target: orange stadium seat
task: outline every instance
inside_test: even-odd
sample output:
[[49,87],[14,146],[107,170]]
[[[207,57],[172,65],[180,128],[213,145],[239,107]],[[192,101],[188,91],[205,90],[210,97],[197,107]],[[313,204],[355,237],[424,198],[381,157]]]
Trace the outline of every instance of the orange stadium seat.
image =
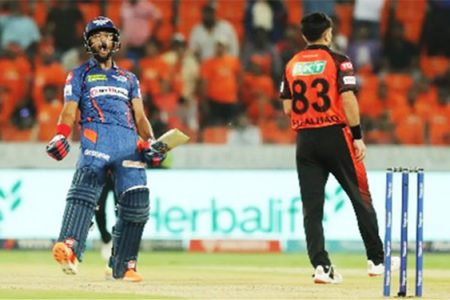
[[374,118],[379,117],[385,108],[385,103],[380,99],[379,94],[379,79],[377,75],[371,74],[359,74],[359,78],[360,86],[358,93],[358,99],[361,115],[368,116]]
[[201,20],[202,7],[209,2],[206,0],[187,0],[179,2],[178,13],[178,21],[177,28],[176,32],[181,32],[189,39],[191,31],[195,24],[199,23]]
[[37,126],[38,132],[37,137],[38,141],[47,142],[51,140],[55,134],[55,125],[57,122],[63,106],[62,101],[58,102],[55,102],[49,103],[44,103],[37,116]]
[[85,1],[81,2],[77,2],[78,6],[78,7],[82,13],[85,21],[87,22],[94,19],[96,17],[100,15],[101,15],[101,9],[99,0],[94,0],[87,2]]
[[121,12],[122,1],[112,0],[107,0],[105,6],[105,15],[112,20],[117,27],[120,28],[122,27],[122,23]]
[[416,114],[412,113],[406,115],[402,120],[396,123],[396,127],[395,131],[398,141],[402,144],[423,144],[425,140],[425,124],[423,120]]
[[340,26],[339,31],[344,35],[347,37],[350,37],[352,33],[353,10],[353,5],[347,4],[337,4],[335,7],[336,12],[336,16],[339,18]]
[[402,73],[386,73],[383,80],[387,87],[388,91],[388,93],[393,93],[406,94],[412,86],[413,84],[413,79],[411,75],[410,74]]
[[429,140],[430,144],[435,145],[446,145],[450,144],[450,120],[448,115],[437,110],[430,118],[429,127]]
[[21,130],[9,123],[8,123],[2,126],[1,136],[1,139],[6,142],[27,142],[32,141],[33,134],[33,130],[29,129]]
[[18,99],[12,97],[11,92],[3,86],[1,86],[0,91],[0,127],[4,124],[8,123],[16,105]]
[[429,56],[424,53],[422,53],[419,58],[419,63],[423,74],[429,79],[433,79],[446,73],[450,66],[450,58],[443,56]]
[[236,21],[243,22],[246,6],[246,0],[235,0],[231,1],[227,0],[219,0],[216,2],[217,16],[218,17],[224,19],[230,22]]
[[157,35],[158,40],[160,40],[164,47],[162,48],[166,48],[169,46],[171,37],[174,31],[173,30],[172,22],[173,14],[173,0],[153,0],[152,3],[160,10],[162,17],[162,22]]
[[287,116],[282,116],[280,117],[287,119],[284,121],[288,123],[282,125],[286,126],[283,128],[277,124],[278,120],[271,120],[260,125],[260,129],[262,134],[263,140],[264,143],[279,144],[295,144],[296,136],[294,131],[290,129],[289,121]]
[[300,21],[303,16],[303,5],[302,0],[285,0],[284,3],[285,3],[288,14],[288,23],[291,24],[299,24]]
[[419,41],[425,16],[426,8],[426,0],[415,0],[413,1],[397,1],[397,7],[396,5],[395,15],[396,19],[402,23],[404,27],[404,34],[406,39],[416,44]]
[[3,70],[0,73],[0,85],[4,87],[9,90],[14,101],[18,101],[25,96],[28,91],[28,81],[32,74],[31,65],[24,55],[20,55],[20,56],[14,59],[0,58],[0,70]]
[[228,127],[222,126],[215,126],[211,127],[207,127],[203,129],[202,138],[203,143],[212,144],[224,144],[227,142],[228,136],[230,130]]
[[64,85],[66,77],[66,73],[62,66],[59,62],[55,62],[49,65],[43,65],[43,64],[36,66],[34,77],[34,84],[32,90],[32,94],[35,106],[39,110],[44,102],[43,90],[44,86],[48,84],[52,84],[61,87],[60,89],[62,92],[62,86]]

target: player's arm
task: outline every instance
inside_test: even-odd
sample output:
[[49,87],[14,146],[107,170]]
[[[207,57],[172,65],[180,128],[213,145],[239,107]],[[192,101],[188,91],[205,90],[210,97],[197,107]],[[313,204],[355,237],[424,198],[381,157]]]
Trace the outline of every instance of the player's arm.
[[[341,96],[343,103],[343,107],[344,111],[347,121],[348,124],[351,128],[360,125],[359,107],[358,104],[356,97],[353,92],[354,91],[346,91],[341,94]],[[360,136],[354,137],[356,139],[361,138]]]
[[72,127],[75,121],[78,103],[73,101],[67,101],[64,105],[59,117],[58,125],[56,127],[56,134],[50,142],[46,145],[46,151],[49,156],[59,161],[66,157],[70,150],[70,146],[67,140],[70,135]]
[[290,116],[292,109],[292,100],[290,99],[280,99],[282,100],[283,110],[285,114],[285,115]]
[[289,87],[289,83],[284,74],[282,80],[280,84],[280,98],[282,102],[283,110],[285,114],[285,115],[289,116],[291,115],[292,107],[292,98],[291,93]]
[[142,99],[140,98],[135,98],[130,102],[132,102],[132,106],[134,113],[135,120],[138,133],[139,136],[144,140],[155,140],[155,139],[152,127],[145,113]]
[[362,135],[360,123],[359,106],[356,97],[351,89],[350,91],[346,91],[341,94],[341,98],[343,102],[343,107],[347,122],[351,130],[353,138],[353,143],[355,151],[355,156],[357,160],[362,160],[365,156],[366,151],[366,147],[362,139]]
[[160,151],[158,147],[154,147],[159,142],[155,142],[155,138],[152,127],[144,111],[143,102],[141,98],[133,98],[131,102],[132,102],[132,106],[138,134],[142,139],[138,141],[138,149],[143,153],[143,157],[145,161],[149,166],[153,167],[160,166],[162,162],[166,157],[166,153],[164,151]]
[[352,134],[356,160],[361,160],[365,157],[366,149],[365,145],[362,139],[362,135],[360,123],[359,106],[354,91],[357,91],[356,78],[351,61],[347,57],[339,55],[337,58],[339,63],[337,66],[338,73],[337,74],[337,80],[338,90],[342,100],[344,113]]
[[65,102],[61,113],[59,117],[58,124],[58,126],[62,125],[62,124],[66,126],[72,127],[74,123],[76,118],[76,114],[78,107],[78,103],[74,101],[69,101]]

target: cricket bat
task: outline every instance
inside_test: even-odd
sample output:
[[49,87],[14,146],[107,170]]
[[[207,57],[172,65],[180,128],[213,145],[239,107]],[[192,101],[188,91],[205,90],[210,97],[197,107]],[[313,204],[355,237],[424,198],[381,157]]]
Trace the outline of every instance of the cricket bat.
[[156,142],[152,144],[152,148],[153,147],[158,150],[165,153],[180,145],[187,143],[190,139],[190,137],[188,136],[180,130],[176,128],[169,130],[159,137],[156,141]]

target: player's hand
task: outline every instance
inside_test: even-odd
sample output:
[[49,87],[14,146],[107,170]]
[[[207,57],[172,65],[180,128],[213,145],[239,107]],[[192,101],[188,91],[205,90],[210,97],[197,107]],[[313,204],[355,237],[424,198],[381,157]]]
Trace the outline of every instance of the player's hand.
[[364,159],[366,154],[366,148],[365,144],[362,139],[357,139],[353,141],[353,144],[355,152],[355,157],[357,161],[360,161]]
[[138,144],[138,149],[142,152],[144,161],[146,162],[149,167],[159,167],[167,156],[167,150],[165,146],[162,142],[158,141],[151,140],[147,141],[139,141]]
[[66,157],[70,150],[70,146],[67,140],[64,135],[60,134],[58,134],[47,144],[46,149],[46,151],[49,156],[59,161]]

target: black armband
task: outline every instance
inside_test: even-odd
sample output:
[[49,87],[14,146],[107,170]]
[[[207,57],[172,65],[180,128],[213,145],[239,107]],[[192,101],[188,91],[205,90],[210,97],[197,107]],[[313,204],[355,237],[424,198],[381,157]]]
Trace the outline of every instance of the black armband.
[[351,132],[354,140],[357,139],[362,139],[362,133],[361,126],[359,125],[354,126],[350,127]]

